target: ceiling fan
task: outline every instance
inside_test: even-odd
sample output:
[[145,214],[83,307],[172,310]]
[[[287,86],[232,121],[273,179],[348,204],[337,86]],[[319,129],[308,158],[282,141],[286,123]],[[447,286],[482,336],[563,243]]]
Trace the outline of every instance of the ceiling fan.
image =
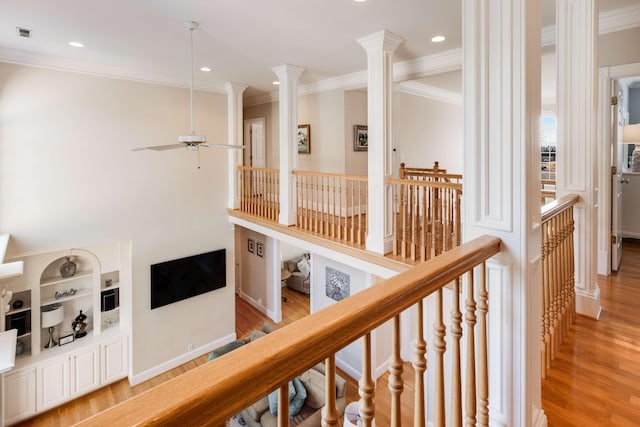
[[152,150],[153,151],[164,151],[173,149],[186,147],[189,151],[198,151],[200,147],[210,147],[230,149],[244,149],[244,146],[240,145],[213,143],[206,144],[206,136],[196,134],[194,128],[193,86],[193,31],[198,28],[198,23],[194,21],[187,21],[184,26],[189,30],[190,34],[190,115],[191,133],[187,135],[178,136],[178,144],[141,147],[133,149],[132,151]]

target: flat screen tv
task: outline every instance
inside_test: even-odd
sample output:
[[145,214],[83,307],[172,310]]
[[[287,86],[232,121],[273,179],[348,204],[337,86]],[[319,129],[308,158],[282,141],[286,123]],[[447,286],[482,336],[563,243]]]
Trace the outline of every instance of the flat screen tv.
[[151,280],[151,309],[153,309],[221,288],[226,287],[226,249],[214,251],[156,264],[150,266]]

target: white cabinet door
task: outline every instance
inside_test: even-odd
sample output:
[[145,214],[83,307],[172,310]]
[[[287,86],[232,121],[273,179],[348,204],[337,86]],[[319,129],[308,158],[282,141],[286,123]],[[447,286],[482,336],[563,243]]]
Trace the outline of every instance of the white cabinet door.
[[37,367],[37,382],[38,386],[37,399],[37,410],[40,412],[63,403],[67,401],[70,397],[69,376],[69,356],[65,356],[48,361],[41,364]]
[[100,387],[100,369],[99,348],[97,345],[73,354],[70,360],[71,364],[70,368],[71,376],[71,388],[70,393],[72,398],[79,396]]
[[4,386],[5,400],[4,413],[5,423],[8,425],[29,417],[35,415],[36,411],[36,374],[35,367],[23,370],[6,373],[4,379]]
[[126,377],[128,373],[128,360],[127,337],[125,336],[101,344],[101,360],[102,370],[101,383],[104,385],[120,379]]

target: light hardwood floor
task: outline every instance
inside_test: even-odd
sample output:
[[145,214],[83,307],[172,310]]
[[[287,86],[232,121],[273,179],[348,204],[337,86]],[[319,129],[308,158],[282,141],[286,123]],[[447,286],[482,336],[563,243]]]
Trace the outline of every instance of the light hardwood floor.
[[560,348],[542,388],[543,405],[550,427],[571,426],[640,426],[640,242],[624,240],[623,255],[620,271],[609,276],[600,276],[598,281],[601,292],[602,313],[599,320],[578,316],[565,341]]

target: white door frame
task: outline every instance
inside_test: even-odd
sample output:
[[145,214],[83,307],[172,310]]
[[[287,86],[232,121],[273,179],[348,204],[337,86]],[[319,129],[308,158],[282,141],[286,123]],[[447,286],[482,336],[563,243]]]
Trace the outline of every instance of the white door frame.
[[640,76],[640,63],[630,64],[599,68],[598,133],[598,184],[599,188],[598,195],[599,214],[598,219],[598,257],[597,268],[598,274],[607,275],[611,274],[611,216],[611,172],[612,162],[610,148],[611,148],[610,103],[612,81],[616,79]]

